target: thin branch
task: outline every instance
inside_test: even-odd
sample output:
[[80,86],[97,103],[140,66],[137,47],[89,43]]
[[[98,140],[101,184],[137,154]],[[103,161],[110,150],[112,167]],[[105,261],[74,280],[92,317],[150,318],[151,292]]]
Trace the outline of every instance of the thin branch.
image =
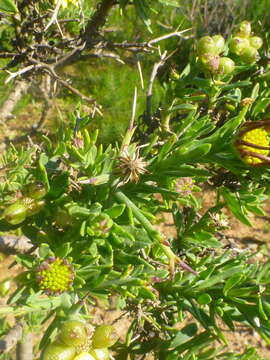
[[55,21],[57,24],[57,18],[59,10],[62,4],[63,0],[58,0],[56,6],[54,10],[51,18],[49,22],[45,28],[44,31],[46,31]]
[[139,60],[137,58],[137,65],[140,78],[141,84],[142,89],[144,90],[144,82],[142,70],[141,65]]
[[29,82],[22,80],[15,83],[15,86],[13,90],[9,95],[0,108],[0,123],[5,121],[13,117],[12,113],[16,104],[20,100],[24,93],[26,93],[30,86],[30,82]]
[[17,343],[16,354],[16,360],[32,360],[33,358],[33,337],[32,333],[29,332],[25,334],[24,333],[21,340]]
[[42,111],[40,119],[38,123],[36,124],[35,129],[36,130],[42,128],[47,118],[51,105],[51,100],[48,96],[44,96],[44,102]]
[[11,53],[7,52],[5,53],[0,53],[0,58],[9,58],[21,55],[18,53]]
[[134,124],[136,112],[137,98],[137,87],[135,87],[134,94],[133,104],[132,109],[132,114],[131,119],[129,125],[129,129],[131,132],[134,127]]
[[184,33],[192,29],[190,28],[191,29],[186,29],[182,31],[177,31],[163,35],[163,36],[150,40],[147,44],[150,46],[153,44],[154,44],[163,40],[165,40],[172,37],[179,37],[185,40],[189,39],[195,36],[183,36],[183,32]]
[[40,62],[32,58],[29,60],[34,63],[39,69],[43,69],[46,72],[61,85],[69,90],[73,93],[81,98],[81,99],[86,101],[90,103],[94,103],[97,101],[96,100],[87,96],[83,94],[78,90],[70,85],[69,83],[58,76],[53,67],[45,63]]
[[130,51],[146,51],[154,48],[155,49],[152,45],[172,37],[179,37],[185,40],[189,39],[194,38],[194,35],[186,36],[181,35],[191,29],[186,29],[182,31],[176,31],[169,33],[157,38],[155,38],[146,42],[135,42],[127,43],[129,42],[117,43],[113,43],[109,44],[110,46],[111,47],[127,49]]
[[[128,63],[130,61],[128,60],[123,61],[119,55],[111,51],[107,51],[99,49],[98,50],[90,53],[85,54],[77,53],[74,57],[75,52],[74,51],[72,55],[67,55],[63,58],[59,60],[55,60],[55,65],[53,66],[57,67],[65,65],[70,65],[79,61],[84,61],[93,58],[111,58],[122,64]],[[80,50],[78,47],[76,51],[82,51]]]
[[10,76],[5,80],[5,84],[6,84],[12,80],[14,78],[25,73],[30,71],[34,69],[36,67],[33,65],[29,65],[27,66],[22,69],[21,69],[16,72],[11,72],[6,70],[9,74]]
[[105,23],[110,10],[116,4],[116,0],[102,0],[97,6],[97,8],[91,19],[86,26],[85,30],[82,36],[83,40],[87,43],[87,47],[92,46],[93,39],[96,38],[96,35],[100,28],[104,26]]
[[23,329],[22,325],[20,324],[18,324],[10,330],[0,341],[0,354],[3,353],[8,353],[17,343],[21,338],[22,337]]
[[150,78],[147,92],[146,103],[146,119],[148,119],[148,121],[151,117],[151,102],[152,98],[153,88],[154,81],[157,75],[159,69],[165,62],[167,51],[165,51],[161,56],[161,57],[160,61],[154,64],[152,72]]
[[83,44],[79,46],[74,48],[71,52],[67,54],[60,59],[55,62],[54,67],[56,68],[62,65],[65,65],[70,62],[72,58],[76,58],[76,61],[79,60],[78,55],[84,50],[86,43],[85,41]]

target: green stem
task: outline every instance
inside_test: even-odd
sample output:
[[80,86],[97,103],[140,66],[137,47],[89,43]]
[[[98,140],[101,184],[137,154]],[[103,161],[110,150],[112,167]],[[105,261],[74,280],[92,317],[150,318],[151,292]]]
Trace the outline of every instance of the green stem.
[[139,208],[128,198],[125,194],[118,190],[114,194],[117,200],[122,203],[126,205],[132,212],[134,216],[141,224],[147,232],[152,239],[158,241],[158,242],[162,240],[162,238],[159,232],[155,229],[154,228],[147,218],[143,215]]

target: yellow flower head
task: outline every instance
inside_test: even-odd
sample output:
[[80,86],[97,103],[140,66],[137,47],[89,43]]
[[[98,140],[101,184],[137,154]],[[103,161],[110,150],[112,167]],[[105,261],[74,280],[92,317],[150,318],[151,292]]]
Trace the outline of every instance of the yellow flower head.
[[236,146],[242,160],[247,164],[253,166],[258,166],[265,165],[270,162],[268,160],[269,149],[270,151],[268,133],[263,125],[264,125],[264,121],[260,127],[260,123],[251,122],[245,124],[243,128],[239,133],[236,142]]
[[37,272],[37,281],[40,287],[46,294],[51,295],[56,295],[68,290],[69,290],[72,285],[74,277],[74,271],[71,265],[64,259],[59,258],[49,257],[38,267]]

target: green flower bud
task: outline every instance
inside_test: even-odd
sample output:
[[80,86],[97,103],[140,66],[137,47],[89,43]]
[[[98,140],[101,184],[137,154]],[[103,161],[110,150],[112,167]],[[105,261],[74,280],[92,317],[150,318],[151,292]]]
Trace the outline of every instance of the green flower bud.
[[76,320],[67,320],[61,325],[59,337],[62,342],[67,345],[71,344],[75,347],[82,345],[86,342],[87,338],[87,333],[86,328],[83,322]]
[[241,56],[241,60],[246,64],[252,64],[256,62],[259,58],[259,56],[258,52],[255,48],[248,46],[250,47],[245,48],[242,52]]
[[47,191],[46,187],[45,186],[42,182],[37,181],[37,182],[30,183],[25,187],[24,192],[25,195],[33,199],[40,199],[44,197],[46,195]]
[[203,69],[208,71],[213,74],[217,73],[218,72],[220,57],[217,55],[207,54],[199,58]]
[[234,61],[227,57],[221,57],[220,60],[218,69],[218,73],[222,75],[226,75],[231,73],[233,72],[235,68],[235,64]]
[[256,36],[252,36],[254,37],[250,37],[249,42],[250,42],[250,46],[258,50],[259,49],[261,48],[263,44],[263,40],[260,37]]
[[31,216],[35,215],[41,211],[45,204],[45,201],[43,200],[36,200],[29,197],[26,197],[22,199],[23,204],[26,206],[27,210],[27,216]]
[[86,352],[83,352],[81,353],[74,358],[73,360],[95,360],[97,359],[90,354]]
[[240,23],[239,28],[239,36],[246,38],[248,38],[250,36],[251,32],[251,26],[250,22],[246,21],[244,21]]
[[25,219],[27,215],[27,209],[23,203],[19,200],[14,203],[8,206],[3,213],[3,217],[9,224],[16,225],[22,223]]
[[106,348],[101,348],[99,349],[92,349],[88,352],[94,357],[95,360],[108,360],[110,359],[109,350]]
[[97,327],[93,335],[92,340],[92,346],[94,349],[99,348],[106,348],[111,346],[117,341],[118,337],[113,326],[104,324]]
[[42,359],[43,360],[73,360],[75,355],[75,348],[70,346],[65,345],[58,342],[53,342],[47,346],[43,354]]
[[229,48],[231,52],[236,54],[237,55],[241,55],[244,49],[245,49],[250,46],[249,41],[248,39],[240,37],[233,37],[230,42],[229,44]]
[[224,38],[220,35],[214,35],[212,38],[215,44],[216,50],[216,55],[218,55],[223,52],[225,44],[225,42]]
[[197,47],[199,56],[200,55],[210,54],[215,55],[217,52],[216,45],[213,39],[209,36],[205,36],[201,38],[200,38],[198,42],[198,47]]

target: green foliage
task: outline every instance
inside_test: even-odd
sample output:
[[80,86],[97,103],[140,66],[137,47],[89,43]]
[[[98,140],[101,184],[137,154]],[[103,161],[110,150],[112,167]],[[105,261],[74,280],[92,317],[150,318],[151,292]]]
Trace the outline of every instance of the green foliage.
[[[104,109],[104,118],[110,125],[109,136],[101,125],[101,132],[93,131],[97,121],[81,104],[62,121],[54,134],[38,134],[38,145],[32,142],[23,147],[9,146],[0,158],[1,174],[0,190],[1,202],[0,232],[26,235],[34,247],[28,253],[16,255],[16,262],[24,266],[24,271],[15,278],[16,289],[10,292],[7,304],[0,308],[0,333],[5,335],[8,330],[4,320],[10,314],[26,324],[25,328],[44,333],[39,346],[45,358],[66,350],[58,336],[67,344],[73,338],[73,324],[84,319],[91,324],[91,310],[99,301],[109,304],[113,297],[119,309],[130,313],[130,326],[122,341],[115,342],[112,326],[102,325],[92,338],[94,347],[113,345],[116,359],[136,359],[151,353],[157,359],[178,360],[251,360],[259,358],[254,348],[247,348],[242,355],[226,351],[227,340],[222,327],[234,331],[238,323],[253,329],[270,347],[270,264],[268,259],[259,262],[252,252],[229,249],[222,236],[226,208],[243,224],[252,226],[251,214],[264,215],[262,205],[269,192],[269,158],[260,156],[260,139],[248,144],[242,143],[242,135],[256,128],[269,132],[270,102],[268,52],[266,42],[259,51],[261,59],[251,64],[243,64],[240,55],[229,49],[230,38],[214,52],[233,59],[235,66],[228,71],[213,72],[203,66],[199,58],[209,47],[195,45],[186,57],[184,66],[173,63],[176,59],[161,52],[175,45],[166,40],[159,49],[162,65],[172,62],[162,75],[150,70],[149,64],[157,66],[155,55],[142,52],[136,59],[145,66],[144,79],[150,78],[147,95],[144,90],[134,91],[142,81],[133,64],[99,65],[96,73],[78,63],[70,75],[81,90],[101,98],[100,103]],[[144,0],[130,2],[122,0],[109,21],[113,23],[123,14],[121,35],[110,35],[115,47],[119,39],[125,39],[124,26],[130,17],[127,34],[133,36],[137,23],[144,27],[137,33],[140,42],[146,34],[158,32],[160,24],[155,24],[158,9],[165,9],[161,22],[170,13],[173,25],[183,5],[173,0],[148,1]],[[95,14],[92,2],[81,9],[71,4],[59,10],[59,20],[82,13],[88,18]],[[159,216],[164,213],[171,214],[176,235],[169,237],[157,226]],[[206,209],[197,192],[203,193],[208,186],[214,191],[212,204]],[[64,31],[75,37],[87,23],[84,17],[81,23],[63,26]],[[55,42],[60,41],[53,26],[47,33]],[[40,11],[48,11],[53,5],[41,1]],[[68,93],[69,87],[60,96],[66,96],[66,104],[75,98]],[[77,345],[82,345],[87,334],[83,324],[82,334]],[[117,118],[116,135],[112,138],[112,121]],[[153,88],[149,87],[158,75],[162,81]],[[14,212],[23,203],[23,217]],[[73,346],[67,355],[71,360],[75,355]],[[30,36],[25,39],[25,47],[33,41]],[[8,14],[6,19],[11,18],[16,24],[16,15]],[[64,324],[68,324],[68,334],[63,335]],[[182,14],[181,25],[187,22],[187,16]],[[13,44],[6,38],[7,47]],[[248,162],[246,156],[256,161]],[[68,65],[61,70],[68,71]]]

